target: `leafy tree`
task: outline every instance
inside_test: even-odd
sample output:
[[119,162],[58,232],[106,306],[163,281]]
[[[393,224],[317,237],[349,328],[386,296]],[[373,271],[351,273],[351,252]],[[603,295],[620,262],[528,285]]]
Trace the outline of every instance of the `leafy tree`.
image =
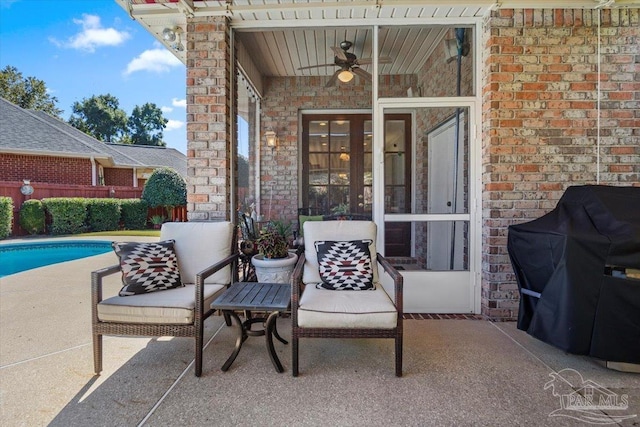
[[136,106],[128,120],[127,127],[128,127],[131,143],[141,145],[165,146],[166,144],[163,140],[163,131],[167,124],[168,120],[164,118],[161,109],[157,107],[155,103],[146,103],[142,106]]
[[183,177],[174,170],[170,168],[157,168],[153,171],[145,185],[141,198],[148,203],[149,207],[153,208],[161,206],[164,207],[168,217],[171,217],[171,212],[173,207],[186,205],[186,183]]
[[110,142],[115,142],[126,133],[127,127],[127,117],[125,111],[119,108],[119,100],[114,96],[107,94],[85,98],[80,102],[73,103],[73,113],[68,122],[73,126],[101,141]]
[[56,107],[58,99],[48,93],[45,82],[34,77],[28,77],[24,78],[17,68],[8,65],[2,70],[0,70],[0,96],[17,105],[25,109],[40,110],[59,118],[63,111]]
[[249,188],[249,162],[246,157],[242,155],[238,155],[238,173],[237,171],[238,179],[238,187],[243,188]]

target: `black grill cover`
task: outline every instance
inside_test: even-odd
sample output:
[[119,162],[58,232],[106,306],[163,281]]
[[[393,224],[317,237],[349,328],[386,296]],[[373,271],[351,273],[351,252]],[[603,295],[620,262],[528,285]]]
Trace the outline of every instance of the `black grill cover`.
[[520,291],[520,305],[518,319],[518,328],[547,343],[574,354],[587,355],[609,361],[640,363],[640,279],[632,269],[640,269],[640,187],[577,186],[568,188],[553,211],[533,221],[509,227],[508,251]]

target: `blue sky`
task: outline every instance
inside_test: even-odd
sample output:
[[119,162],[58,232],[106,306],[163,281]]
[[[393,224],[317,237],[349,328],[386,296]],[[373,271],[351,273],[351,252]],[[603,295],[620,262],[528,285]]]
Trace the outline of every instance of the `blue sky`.
[[73,103],[95,95],[111,94],[119,100],[121,109],[130,115],[134,107],[149,102],[154,103],[163,110],[164,116],[169,122],[164,132],[164,139],[168,145],[186,154],[185,66],[172,54],[152,37],[139,23],[135,21],[113,0],[0,0],[0,70],[8,65],[16,67],[24,77],[32,76],[44,81],[51,94],[58,99],[58,108],[63,110],[62,117],[66,120],[71,116]]

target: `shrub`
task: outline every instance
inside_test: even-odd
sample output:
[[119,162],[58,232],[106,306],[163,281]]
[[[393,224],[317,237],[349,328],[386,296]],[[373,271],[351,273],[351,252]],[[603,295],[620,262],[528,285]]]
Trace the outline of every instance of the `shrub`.
[[0,239],[7,238],[11,234],[13,218],[13,202],[12,198],[8,197],[0,196]]
[[22,229],[33,235],[38,234],[43,234],[45,230],[46,217],[44,208],[42,202],[36,199],[32,199],[24,202],[20,209],[19,222]]
[[87,199],[87,226],[90,231],[110,231],[119,229],[120,211],[120,204],[117,199],[103,198],[94,198],[92,199]]
[[55,235],[66,234],[76,234],[86,231],[85,221],[87,217],[87,199],[83,198],[44,198],[42,201],[51,218],[51,233]]
[[153,171],[145,185],[141,198],[147,202],[151,208],[160,207],[164,207],[168,217],[171,217],[171,209],[176,206],[181,206],[186,204],[186,183],[183,177],[174,170],[170,168],[159,168]]
[[121,219],[124,229],[129,230],[136,230],[145,229],[147,224],[148,204],[145,200],[139,199],[120,199],[121,215]]

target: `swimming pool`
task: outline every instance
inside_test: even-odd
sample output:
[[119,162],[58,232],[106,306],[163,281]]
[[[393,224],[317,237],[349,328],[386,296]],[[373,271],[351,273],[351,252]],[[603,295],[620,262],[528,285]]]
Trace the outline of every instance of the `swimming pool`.
[[39,267],[87,257],[109,252],[112,250],[111,241],[77,240],[65,240],[61,241],[35,242],[0,245],[0,277]]

